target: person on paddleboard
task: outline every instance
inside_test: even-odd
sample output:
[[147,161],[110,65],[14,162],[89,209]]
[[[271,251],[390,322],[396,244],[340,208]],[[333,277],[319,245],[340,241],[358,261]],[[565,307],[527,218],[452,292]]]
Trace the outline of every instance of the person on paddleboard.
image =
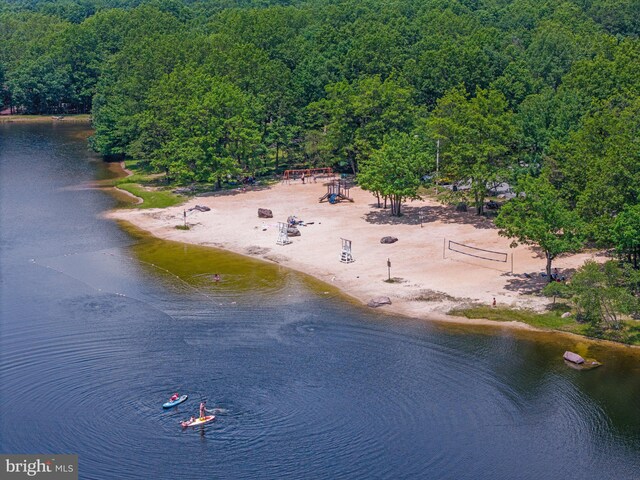
[[195,417],[191,416],[191,418],[187,421],[182,421],[181,423],[182,427],[187,427],[191,425],[195,420]]
[[206,401],[202,401],[200,404],[200,418],[204,418],[206,415]]
[[179,394],[177,392],[175,393],[170,397],[169,401],[174,401],[178,399],[179,398]]

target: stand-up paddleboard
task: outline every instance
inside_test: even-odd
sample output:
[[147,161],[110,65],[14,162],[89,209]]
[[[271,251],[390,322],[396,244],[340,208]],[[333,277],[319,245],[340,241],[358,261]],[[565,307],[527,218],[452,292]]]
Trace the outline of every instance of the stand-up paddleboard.
[[215,419],[215,415],[208,415],[208,416],[197,418],[192,421],[185,421],[181,422],[182,427],[184,428],[188,427],[201,425],[209,422],[214,420]]
[[173,401],[169,401],[163,404],[163,408],[171,408],[185,401],[188,397],[188,395],[182,395],[177,399]]

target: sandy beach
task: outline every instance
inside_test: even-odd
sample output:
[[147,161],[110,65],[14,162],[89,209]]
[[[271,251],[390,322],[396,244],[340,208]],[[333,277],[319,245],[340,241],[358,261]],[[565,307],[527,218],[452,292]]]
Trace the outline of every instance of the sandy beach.
[[[160,238],[220,248],[272,262],[312,275],[364,303],[374,297],[387,296],[393,304],[380,307],[386,311],[421,318],[456,321],[466,320],[446,315],[450,309],[475,304],[490,305],[495,297],[497,306],[542,310],[551,300],[531,293],[545,283],[540,275],[546,264],[540,253],[526,246],[510,247],[511,240],[500,236],[490,220],[470,212],[463,213],[430,199],[411,201],[403,205],[404,217],[392,218],[387,210],[378,208],[374,195],[355,186],[349,191],[354,203],[345,201],[335,204],[318,202],[328,189],[319,178],[317,183],[296,181],[265,187],[260,186],[194,197],[183,205],[162,209],[123,209],[110,212],[109,218],[124,220]],[[278,222],[286,222],[290,214],[305,222],[299,237],[291,237],[289,245],[277,245]],[[447,248],[450,240],[478,248],[507,253],[490,256],[508,261],[490,261],[462,254]],[[589,258],[594,258],[594,252],[560,257],[554,263],[561,273],[569,273]],[[352,241],[353,263],[341,263],[341,237]],[[258,218],[258,207],[273,210],[273,219]],[[384,236],[398,237],[398,241],[392,244],[379,243]],[[175,227],[183,224],[185,209],[190,230],[180,230]],[[208,206],[211,211],[188,210],[196,205]],[[388,281],[387,259],[391,264],[392,283]],[[451,245],[472,253],[483,253]],[[512,322],[518,326],[529,327],[521,323]]]

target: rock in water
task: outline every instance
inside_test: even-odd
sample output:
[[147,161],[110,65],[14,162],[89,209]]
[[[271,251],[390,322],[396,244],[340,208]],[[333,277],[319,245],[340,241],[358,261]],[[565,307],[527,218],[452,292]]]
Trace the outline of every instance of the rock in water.
[[261,218],[273,218],[273,214],[271,210],[270,209],[260,208],[258,210],[258,217]]
[[583,364],[585,362],[584,358],[577,354],[566,350],[563,356],[564,359],[573,363],[579,364]]
[[394,243],[398,241],[398,238],[390,236],[386,236],[382,238],[381,237],[380,243],[385,244],[390,244]]
[[369,307],[373,307],[374,308],[379,307],[383,305],[387,305],[392,303],[389,297],[381,296],[380,297],[376,297],[371,299],[367,304]]

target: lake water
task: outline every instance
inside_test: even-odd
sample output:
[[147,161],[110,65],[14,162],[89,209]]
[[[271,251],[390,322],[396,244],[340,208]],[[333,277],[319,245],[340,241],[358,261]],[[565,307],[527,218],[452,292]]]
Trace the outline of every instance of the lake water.
[[[604,367],[586,372],[571,370],[560,358],[566,348],[585,352],[586,346],[548,334],[515,333],[508,330],[435,326],[427,322],[388,316],[355,306],[317,282],[282,268],[221,252],[155,240],[99,217],[116,203],[107,193],[87,187],[93,179],[109,175],[103,164],[87,150],[82,126],[0,124],[1,281],[0,286],[0,453],[78,453],[81,479],[175,478],[406,479],[640,479],[640,356],[631,350],[591,347],[587,353],[603,361]],[[182,430],[178,422],[196,413],[200,399],[217,412],[216,422],[201,428]],[[190,394],[189,401],[167,412],[160,406],[174,391]]]

